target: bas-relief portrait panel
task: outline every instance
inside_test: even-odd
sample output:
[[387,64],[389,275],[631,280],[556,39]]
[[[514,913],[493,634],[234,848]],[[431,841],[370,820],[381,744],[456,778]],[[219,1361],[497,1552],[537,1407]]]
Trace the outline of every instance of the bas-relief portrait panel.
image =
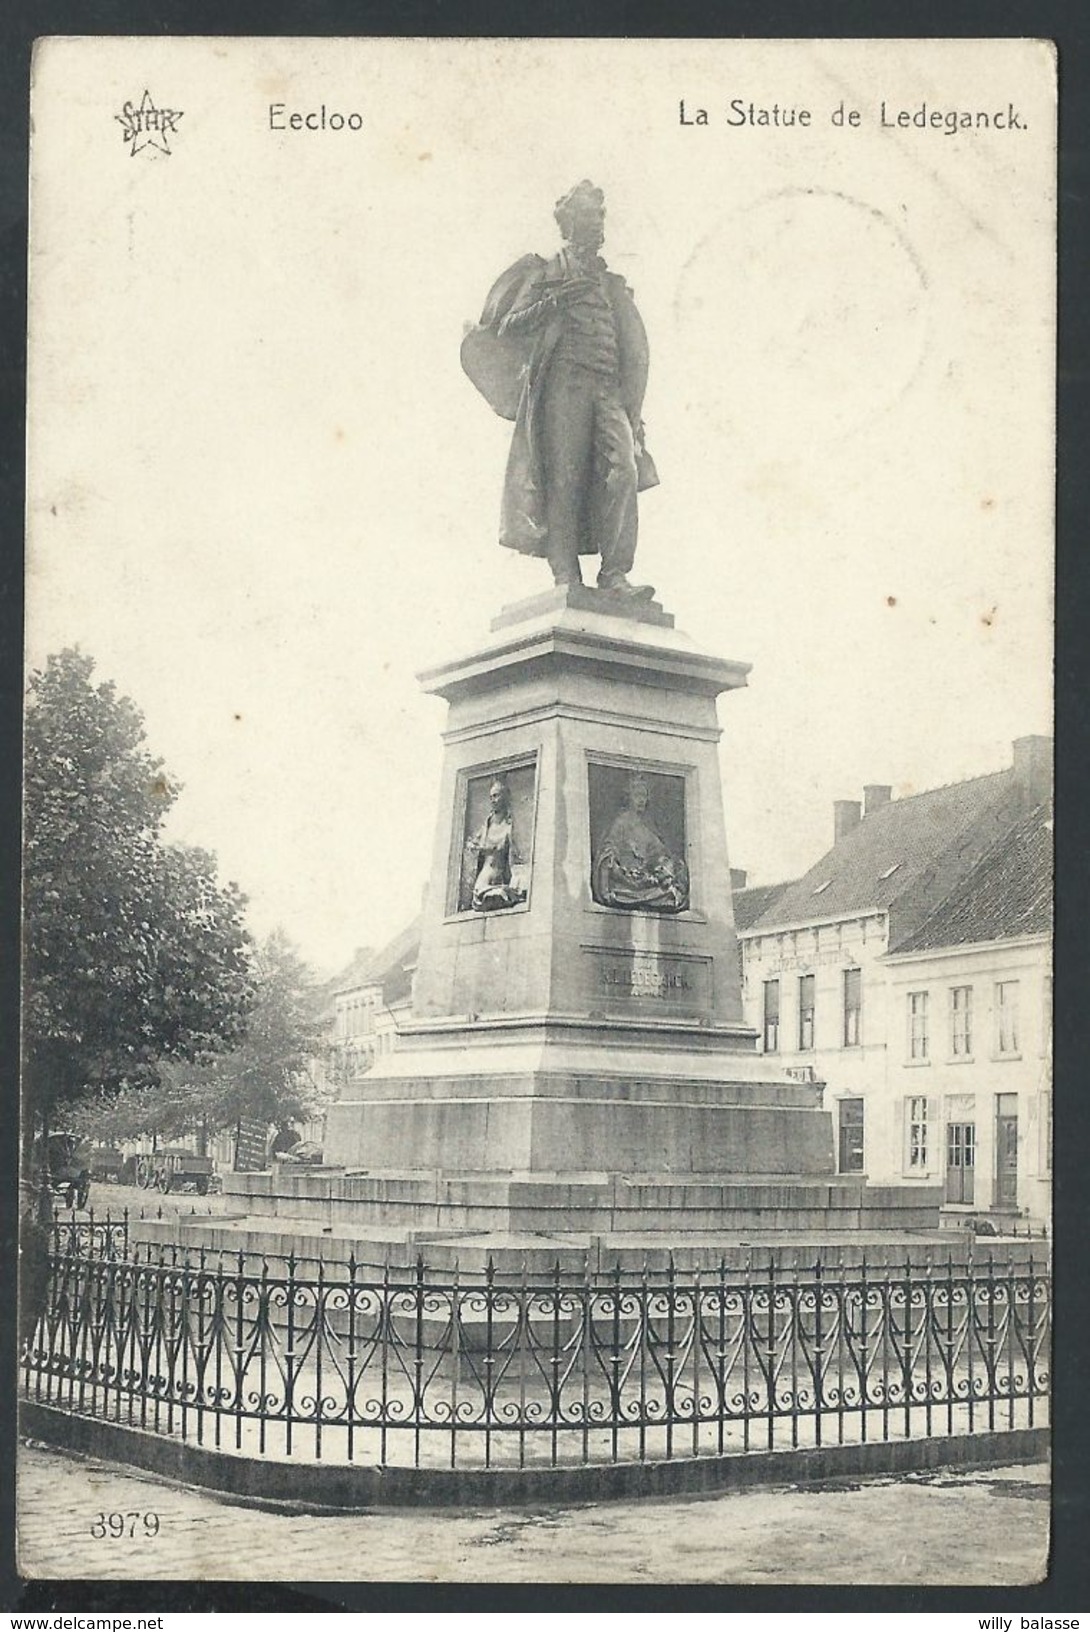
[[637,764],[606,763],[588,762],[588,792],[592,898],[598,905],[628,912],[642,911],[673,914],[686,910],[691,905],[686,812],[686,779],[683,773],[648,770]]
[[525,904],[529,897],[535,816],[536,760],[515,763],[503,762],[471,771],[461,779],[461,794],[456,815],[456,865],[449,909],[456,913],[500,911]]

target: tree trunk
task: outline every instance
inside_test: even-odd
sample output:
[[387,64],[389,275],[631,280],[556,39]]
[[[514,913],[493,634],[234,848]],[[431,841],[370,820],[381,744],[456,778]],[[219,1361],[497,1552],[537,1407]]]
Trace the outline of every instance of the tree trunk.
[[20,1346],[29,1345],[46,1303],[49,1267],[48,1260],[53,1217],[53,1208],[48,1166],[48,1120],[44,1115],[39,1119],[29,1115],[25,1119],[20,1181],[18,1295]]

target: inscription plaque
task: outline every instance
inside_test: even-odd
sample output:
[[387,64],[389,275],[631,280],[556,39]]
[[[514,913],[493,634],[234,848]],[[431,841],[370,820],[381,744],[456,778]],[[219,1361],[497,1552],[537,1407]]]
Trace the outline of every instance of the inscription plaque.
[[711,959],[694,955],[584,946],[583,952],[588,964],[588,996],[591,1009],[698,1018],[707,1013],[711,1006]]

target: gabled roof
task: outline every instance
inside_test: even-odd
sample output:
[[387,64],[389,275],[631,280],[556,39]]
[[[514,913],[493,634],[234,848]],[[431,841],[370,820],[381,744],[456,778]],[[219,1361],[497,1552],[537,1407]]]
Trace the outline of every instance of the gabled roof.
[[1052,924],[1053,878],[1052,806],[1045,802],[1016,824],[993,846],[920,926],[892,949],[896,953],[944,948],[1051,932]]
[[782,893],[791,887],[794,880],[760,886],[752,886],[734,891],[732,897],[735,924],[736,930],[747,930],[762,914],[766,912]]
[[349,962],[339,973],[319,982],[315,989],[315,1002],[322,1017],[331,1019],[335,1011],[335,998],[342,990],[353,989],[359,982],[359,976],[373,959],[374,953],[372,948],[358,948]]
[[338,993],[343,993],[370,987],[381,987],[383,1002],[389,1004],[407,995],[411,988],[411,974],[416,962],[421,936],[421,915],[417,916],[378,952],[369,954],[366,963],[357,968],[354,962],[349,971],[351,978],[342,980],[337,987]]
[[330,984],[332,993],[335,996],[347,991],[355,990],[368,982],[369,972],[375,960],[376,955],[373,948],[361,948],[356,951],[346,967],[342,971]]
[[373,977],[382,988],[383,1002],[388,1006],[411,995],[412,975],[418,958],[421,936],[422,920],[420,914],[376,956],[372,969]]
[[888,910],[959,838],[1017,792],[1014,769],[1008,769],[892,801],[869,813],[799,880],[782,891],[751,926],[758,931],[820,920]]

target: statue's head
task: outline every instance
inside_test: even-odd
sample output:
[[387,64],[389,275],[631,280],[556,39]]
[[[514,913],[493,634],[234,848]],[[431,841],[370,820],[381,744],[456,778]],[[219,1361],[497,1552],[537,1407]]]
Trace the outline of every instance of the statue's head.
[[510,816],[510,791],[506,780],[502,777],[496,777],[491,783],[489,789],[489,802],[492,813],[502,816]]
[[650,798],[650,788],[647,780],[641,773],[634,773],[629,777],[627,785],[628,799],[630,808],[641,814],[647,809]]
[[605,211],[603,191],[588,180],[583,180],[556,202],[554,215],[564,240],[580,247],[596,250],[604,243],[604,225]]

